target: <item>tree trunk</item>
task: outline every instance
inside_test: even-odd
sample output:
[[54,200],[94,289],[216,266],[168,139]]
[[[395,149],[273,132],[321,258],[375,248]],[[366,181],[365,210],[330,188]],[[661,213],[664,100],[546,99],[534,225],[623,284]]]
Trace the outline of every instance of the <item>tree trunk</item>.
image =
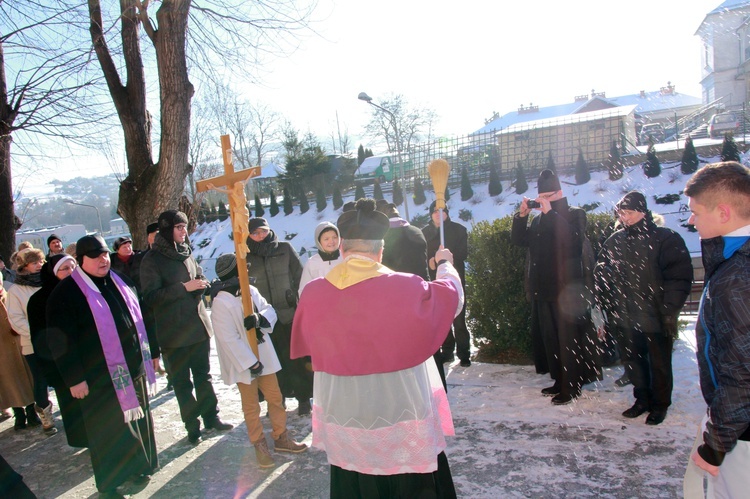
[[185,51],[189,0],[164,0],[157,12],[158,31],[147,25],[146,30],[156,49],[160,86],[161,118],[160,160],[154,164],[151,137],[151,117],[146,106],[146,88],[139,39],[139,29],[141,21],[149,22],[147,13],[136,10],[140,2],[133,0],[121,0],[121,34],[127,81],[123,86],[103,36],[100,0],[89,0],[90,31],[95,50],[123,128],[128,171],[120,186],[118,212],[129,226],[135,247],[146,248],[146,225],[156,221],[160,213],[168,209],[177,209],[189,168],[187,160],[190,124],[190,102],[194,91],[188,77]]
[[11,266],[10,257],[15,250],[15,235],[16,227],[14,209],[11,173],[11,159],[10,152],[12,140],[12,125],[17,114],[8,101],[3,44],[0,40],[0,254],[4,259],[5,264],[9,267]]

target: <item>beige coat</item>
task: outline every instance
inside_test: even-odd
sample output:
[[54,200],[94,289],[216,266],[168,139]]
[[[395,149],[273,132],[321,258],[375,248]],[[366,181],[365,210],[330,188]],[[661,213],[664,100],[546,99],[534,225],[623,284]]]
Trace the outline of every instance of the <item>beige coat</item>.
[[33,379],[28,366],[21,352],[19,337],[12,332],[5,303],[5,293],[3,292],[0,301],[0,409],[6,409],[12,407],[24,407],[34,402],[32,387],[33,387]]

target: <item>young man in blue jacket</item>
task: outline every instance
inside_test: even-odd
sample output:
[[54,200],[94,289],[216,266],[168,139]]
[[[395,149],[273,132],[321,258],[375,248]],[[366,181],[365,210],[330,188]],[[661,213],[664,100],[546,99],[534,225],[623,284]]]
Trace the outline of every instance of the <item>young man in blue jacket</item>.
[[[709,408],[691,457],[692,463],[708,474],[708,497],[746,497],[750,486],[750,364],[750,242],[750,169],[736,162],[723,162],[709,165],[696,172],[686,185],[684,192],[689,198],[689,206],[692,213],[689,222],[695,226],[701,238],[703,264],[705,269],[705,283],[696,328],[697,356],[702,394]],[[685,489],[686,497],[690,497],[689,488],[690,468],[686,474]],[[696,487],[702,492],[702,483]]]

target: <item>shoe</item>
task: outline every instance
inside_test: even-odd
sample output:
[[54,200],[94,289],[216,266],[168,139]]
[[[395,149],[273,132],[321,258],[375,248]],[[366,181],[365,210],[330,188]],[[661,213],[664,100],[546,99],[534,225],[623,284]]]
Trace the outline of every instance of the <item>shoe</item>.
[[37,415],[35,409],[35,404],[31,404],[25,408],[26,418],[28,427],[34,427],[41,426],[42,422]]
[[559,383],[555,382],[553,386],[548,387],[541,390],[541,393],[545,396],[554,396],[560,393],[561,389],[560,391]]
[[581,395],[579,391],[578,393],[569,395],[559,393],[553,397],[551,401],[553,405],[565,405],[569,404],[576,398]]
[[264,435],[259,441],[253,443],[255,450],[256,458],[258,465],[262,468],[267,468],[275,466],[275,462],[271,454],[266,440]]
[[26,418],[26,414],[23,408],[18,407],[14,407],[13,410],[15,419],[14,426],[14,431],[19,431],[23,430],[27,428]]
[[41,420],[43,430],[46,435],[52,435],[56,434],[58,430],[56,429],[52,413],[53,404],[50,402],[47,407],[43,409],[35,404],[35,411]]
[[460,366],[463,367],[470,367],[471,365],[471,360],[469,359],[461,359],[460,362]]
[[445,363],[452,363],[455,361],[455,357],[453,353],[449,353],[447,354],[443,354],[442,357],[442,362]]
[[646,425],[658,425],[662,423],[665,419],[667,414],[667,410],[656,409],[650,412],[646,419]]
[[231,430],[234,426],[231,424],[223,422],[217,417],[209,421],[204,420],[204,425],[206,429],[213,429],[217,431],[226,431]]
[[635,418],[641,415],[649,410],[649,406],[639,401],[635,401],[637,402],[631,407],[623,412],[622,415],[627,418]]
[[279,438],[274,440],[275,452],[283,452],[300,453],[306,451],[309,447],[305,444],[296,442],[292,440],[289,436],[288,429],[279,436]]
[[615,386],[620,387],[624,387],[632,383],[627,373],[625,373],[619,378],[614,382]]
[[202,439],[202,434],[199,428],[194,430],[188,430],[188,442],[194,445],[200,443]]
[[173,390],[173,386],[171,382],[168,381],[166,388],[167,393],[168,392]]
[[299,401],[298,408],[298,414],[299,416],[303,416],[311,414],[311,405],[309,399]]
[[130,482],[134,485],[138,486],[143,485],[151,481],[151,476],[147,474],[135,474],[130,477]]
[[121,494],[115,489],[107,489],[109,490],[98,491],[98,497],[104,499],[118,499],[126,497]]

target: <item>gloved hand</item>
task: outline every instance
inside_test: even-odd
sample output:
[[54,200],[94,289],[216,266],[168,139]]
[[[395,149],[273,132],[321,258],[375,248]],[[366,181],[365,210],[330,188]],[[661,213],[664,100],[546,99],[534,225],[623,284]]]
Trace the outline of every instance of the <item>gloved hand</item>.
[[678,323],[678,317],[671,315],[662,315],[661,318],[661,323],[663,330],[663,334],[671,337],[677,340],[679,336]]
[[257,342],[259,344],[265,341],[261,328],[269,328],[270,324],[268,320],[261,314],[255,313],[244,318],[244,325],[246,330],[255,329]]
[[250,367],[251,377],[255,378],[261,375],[264,367],[262,363],[259,360],[255,365]]

